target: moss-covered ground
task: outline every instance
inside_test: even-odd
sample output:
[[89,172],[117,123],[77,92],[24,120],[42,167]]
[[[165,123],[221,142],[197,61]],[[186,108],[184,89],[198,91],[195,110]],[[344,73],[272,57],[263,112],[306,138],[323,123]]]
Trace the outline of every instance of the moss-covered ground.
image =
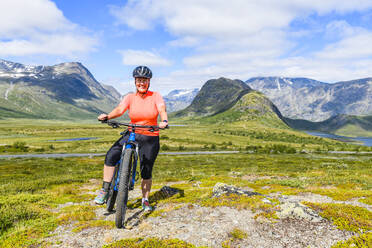
[[128,239],[120,240],[116,242],[104,246],[103,248],[145,248],[149,247],[164,248],[195,248],[197,247],[193,245],[178,239],[166,239],[150,238],[144,239],[146,238],[131,238],[133,239]]
[[[212,190],[217,181],[245,188],[249,188],[262,194],[297,194],[304,192],[324,195],[338,201],[357,200],[361,203],[371,205],[372,191],[372,156],[360,154],[336,154],[318,153],[316,149],[353,150],[354,146],[335,141],[316,138],[287,129],[280,135],[280,130],[260,128],[255,134],[249,127],[239,133],[231,126],[223,132],[215,126],[207,127],[188,126],[172,128],[162,133],[163,150],[200,150],[217,150],[221,149],[240,150],[239,154],[199,155],[159,155],[153,172],[154,186],[150,199],[157,209],[145,218],[151,218],[184,206],[193,208],[194,204],[211,207],[228,206],[240,209],[250,209],[257,212],[257,217],[275,219],[274,210],[278,203],[274,198],[271,204],[264,203],[261,196],[249,197],[231,195],[222,197],[217,201],[210,200]],[[59,224],[73,223],[76,232],[95,226],[106,228],[113,228],[113,223],[96,218],[95,207],[84,204],[67,205],[55,211],[58,206],[67,202],[78,203],[92,200],[94,196],[81,186],[93,179],[101,180],[103,157],[94,158],[28,159],[0,159],[0,247],[23,247],[40,245],[48,246],[42,242]],[[23,148],[18,144],[14,151],[5,153],[35,152],[43,148],[45,152],[104,152],[118,136],[119,131],[102,125],[61,123],[53,124],[44,122],[39,125],[11,124],[0,123],[2,142],[12,147],[17,142],[24,142]],[[352,240],[339,243],[337,247],[346,247],[346,244],[371,242],[371,212],[363,208],[341,204],[308,204],[326,218],[333,222],[336,227],[357,232]],[[177,247],[193,247],[178,240],[156,240],[138,239],[121,241],[131,243],[132,247],[148,247],[146,242],[160,244],[173,244]],[[171,197],[164,197],[157,191],[163,186],[170,183],[180,192]],[[100,137],[96,140],[75,142],[49,142],[48,140],[74,137]],[[297,149],[295,153],[273,148],[269,151],[262,148],[280,145]],[[129,202],[130,209],[140,207],[139,198]],[[312,153],[301,153],[300,150],[312,150]],[[254,147],[263,149],[254,151]]]

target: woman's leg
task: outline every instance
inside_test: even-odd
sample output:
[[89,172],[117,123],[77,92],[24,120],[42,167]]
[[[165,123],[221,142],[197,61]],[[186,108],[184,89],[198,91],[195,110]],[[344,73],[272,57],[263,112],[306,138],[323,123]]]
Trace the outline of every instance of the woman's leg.
[[107,199],[108,193],[115,169],[115,166],[117,163],[119,161],[123,146],[123,138],[121,138],[117,141],[116,141],[106,154],[104,167],[103,172],[103,183],[102,188],[95,199],[95,203],[100,205],[105,203]]
[[151,189],[152,183],[152,179],[142,179],[141,182],[142,194],[143,198],[148,199]]
[[104,182],[111,182],[115,169],[115,166],[110,166],[105,164],[104,166],[103,179]]
[[141,183],[142,194],[143,196],[142,201],[143,207],[145,211],[152,209],[148,201],[149,195],[151,190],[152,182],[152,172],[153,166],[159,151],[160,146],[159,143],[159,136],[149,136],[141,135],[138,140],[140,145],[139,154],[141,165],[140,163],[141,175],[142,178]]

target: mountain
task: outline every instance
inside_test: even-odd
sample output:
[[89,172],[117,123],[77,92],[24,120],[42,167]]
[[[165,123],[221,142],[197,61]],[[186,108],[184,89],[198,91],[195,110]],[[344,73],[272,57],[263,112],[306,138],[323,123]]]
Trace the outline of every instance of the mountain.
[[221,77],[222,78],[208,80],[202,87],[190,105],[186,108],[182,110],[175,113],[176,117],[186,116],[190,117],[197,116],[205,116],[217,114],[225,111],[232,107],[243,95],[251,91],[251,88],[244,83],[243,81],[239,80],[233,80]]
[[185,108],[189,105],[190,105],[192,101],[195,97],[199,91],[199,90],[200,89],[197,88],[193,89],[179,89],[171,91],[168,95],[164,96],[164,100],[166,104],[168,112],[172,112],[180,110]]
[[322,121],[334,116],[341,114],[354,115],[365,115],[372,114],[372,78],[368,78],[349,81],[345,81],[332,84],[325,83],[310,79],[304,78],[267,77],[266,77],[256,77],[245,81],[250,87],[263,93],[272,100],[274,104],[278,107],[284,116],[295,119],[304,119],[314,121]]
[[81,63],[75,62],[58,64],[53,66],[29,66],[4,60],[0,60],[0,118],[9,117],[25,117],[51,119],[83,119],[96,117],[98,113],[107,112],[113,109],[120,100],[121,96],[113,87],[102,85],[96,81],[92,74]]
[[204,118],[204,121],[215,123],[222,122],[222,123],[241,122],[254,121],[258,122],[267,127],[283,128],[287,129],[288,125],[278,109],[268,98],[258,91],[252,90],[245,94],[229,109],[223,112],[219,113],[215,115]]
[[330,133],[347,136],[372,136],[372,116],[356,116],[341,114],[332,117],[324,121],[318,122],[313,122],[305,120],[285,118],[285,121],[293,128],[302,130],[323,132]]
[[185,109],[174,113],[175,116],[180,117],[186,117],[201,118],[203,122],[220,123],[247,122],[252,120],[257,121],[267,126],[274,127],[288,128],[283,117],[277,107],[266,97],[261,93],[253,90],[240,80],[233,80],[225,78],[211,79],[205,83],[191,104]]

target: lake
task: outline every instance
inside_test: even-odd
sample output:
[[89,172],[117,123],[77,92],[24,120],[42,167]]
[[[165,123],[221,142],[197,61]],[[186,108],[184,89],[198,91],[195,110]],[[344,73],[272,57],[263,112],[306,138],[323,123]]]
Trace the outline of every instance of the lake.
[[353,137],[341,136],[327,133],[315,132],[306,131],[306,133],[315,136],[329,138],[338,140],[346,142],[352,142],[356,141],[362,143],[362,145],[372,147],[372,137]]

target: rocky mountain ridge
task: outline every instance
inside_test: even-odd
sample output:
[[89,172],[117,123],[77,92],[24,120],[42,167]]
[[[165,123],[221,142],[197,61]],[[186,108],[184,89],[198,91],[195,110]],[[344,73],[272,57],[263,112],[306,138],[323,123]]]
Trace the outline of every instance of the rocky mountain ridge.
[[341,114],[354,115],[365,115],[372,114],[372,78],[369,78],[346,81],[330,84],[306,78],[265,77],[256,77],[245,81],[250,87],[263,93],[278,107],[283,115],[289,118],[296,119],[303,119],[313,121],[322,121],[334,116]]
[[63,63],[52,66],[28,66],[3,60],[0,60],[0,117],[28,117],[53,119],[90,118],[101,112],[109,112],[120,100],[121,96],[113,87],[109,86],[101,85],[93,76],[82,64],[77,62]]
[[170,92],[165,96],[164,97],[164,101],[166,102],[167,110],[168,112],[172,112],[180,110],[185,108],[189,105],[190,105],[193,100],[199,91],[198,87],[193,89],[180,89],[174,90]]

